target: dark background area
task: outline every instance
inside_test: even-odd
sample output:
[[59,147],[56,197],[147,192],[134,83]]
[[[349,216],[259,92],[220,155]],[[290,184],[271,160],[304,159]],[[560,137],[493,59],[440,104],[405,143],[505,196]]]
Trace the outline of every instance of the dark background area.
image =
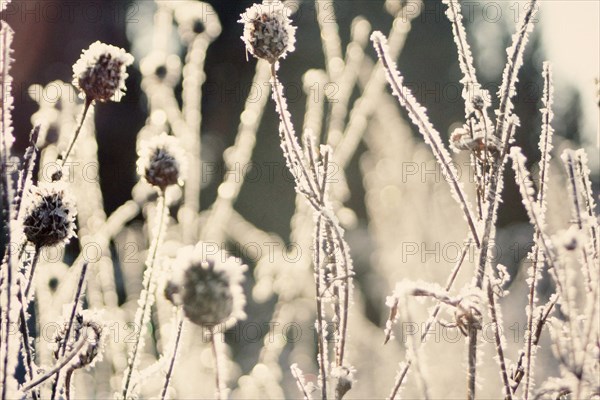
[[[72,66],[82,50],[97,40],[130,49],[126,28],[127,23],[150,24],[139,11],[142,4],[129,1],[40,1],[16,0],[6,12],[6,19],[15,31],[13,76],[15,80],[15,132],[17,139],[17,151],[23,152],[31,128],[30,117],[38,105],[27,96],[27,88],[35,82],[44,85],[56,79],[71,81]],[[220,161],[223,150],[233,143],[246,95],[254,70],[254,60],[246,61],[244,46],[240,38],[242,27],[237,21],[239,16],[253,1],[210,1],[221,19],[223,32],[209,49],[206,63],[207,85],[212,90],[203,97],[203,117],[202,134],[205,161]],[[440,94],[440,89],[449,83],[457,84],[461,77],[450,25],[444,14],[445,7],[439,0],[426,0],[423,14],[415,20],[398,64],[408,83],[417,88],[415,95],[427,108],[434,126],[446,137],[451,124],[464,119],[462,98],[449,99]],[[99,144],[100,174],[106,209],[109,213],[129,198],[131,188],[136,180],[135,163],[135,139],[147,116],[146,101],[140,89],[140,74],[136,65],[128,70],[127,94],[122,102],[102,104],[96,107],[96,125]],[[294,197],[292,184],[277,173],[275,182],[262,181],[245,185],[237,206],[244,215],[265,230],[272,230],[287,238]],[[532,160],[538,159],[537,144],[540,122],[539,110],[542,84],[540,73],[543,54],[538,36],[534,32],[527,49],[518,87],[519,96],[515,101],[516,111],[521,120],[521,127],[517,133],[517,144],[523,147]],[[299,33],[296,52],[285,60],[280,71],[282,81],[289,87],[301,87],[302,75],[308,68],[324,68],[314,2],[302,2],[299,13],[293,17]],[[381,0],[345,0],[334,3],[344,47],[348,42],[352,19],[361,14],[377,29],[388,32],[393,18],[386,13]],[[260,165],[264,162],[276,162],[283,165],[277,134],[277,119],[273,107],[267,107],[258,138],[254,161]],[[349,204],[364,222],[365,218],[361,181],[357,166],[358,154],[349,168],[349,178],[352,194]],[[577,122],[580,116],[577,97],[572,95],[572,112],[561,123],[560,134],[576,140],[579,134]],[[519,207],[501,207],[499,225],[503,226],[526,219],[523,208]],[[287,93],[294,122],[300,126],[305,100],[301,92]],[[214,178],[202,193],[203,208],[211,204],[219,180]],[[518,192],[509,184],[506,189],[504,204],[521,204]],[[509,44],[511,32],[506,31],[496,39],[506,48]],[[499,75],[491,82],[481,82],[494,86],[501,80]],[[373,57],[375,53],[369,47],[368,52]],[[478,53],[473,48],[476,64]]]

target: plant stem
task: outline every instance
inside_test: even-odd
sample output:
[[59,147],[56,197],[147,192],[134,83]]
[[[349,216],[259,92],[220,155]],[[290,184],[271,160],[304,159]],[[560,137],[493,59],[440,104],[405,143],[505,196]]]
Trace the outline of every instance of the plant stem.
[[[287,115],[287,105],[285,102],[279,87],[279,84],[276,72],[275,64],[271,64],[271,70],[273,90],[273,96],[276,101],[278,110],[277,110],[280,115],[281,126],[283,132],[282,139],[287,140],[289,149],[293,157],[283,154],[289,159],[291,172],[295,175],[295,171],[293,169],[294,165],[299,167],[310,193],[318,193],[318,190],[313,187],[315,183],[310,177],[302,161],[303,159],[298,149],[298,142],[293,132],[292,124]],[[300,180],[298,179],[298,184],[300,184]]]
[[[459,259],[452,270],[446,282],[445,290],[449,291],[452,287],[455,281],[459,271],[466,257],[468,250],[470,247],[470,240],[464,247]],[[394,400],[399,391],[411,365],[412,365],[412,359],[408,358],[404,364],[402,371],[399,373],[389,398],[390,400]],[[421,336],[421,343],[423,343],[431,327],[436,321],[441,308],[442,303],[438,301],[434,309],[427,320],[424,330]],[[385,342],[389,340],[387,336]]]
[[324,320],[321,289],[321,250],[320,241],[322,234],[322,218],[320,215],[317,219],[315,230],[315,252],[314,256],[315,260],[315,278],[316,296],[317,318],[317,330],[318,352],[318,361],[320,372],[322,399],[327,400],[327,380],[326,359],[327,345],[324,339],[323,324]]
[[78,344],[73,350],[65,356],[50,370],[46,372],[41,376],[30,382],[26,382],[23,386],[21,390],[25,393],[31,390],[44,382],[49,379],[56,374],[60,372],[62,368],[66,366],[81,350],[87,343],[88,337],[82,336],[79,340]]
[[213,327],[210,334],[211,336],[211,343],[212,351],[214,359],[215,367],[215,374],[216,394],[218,400],[225,400],[225,389],[220,372],[219,350],[217,347],[217,341],[215,337],[217,333]]
[[163,400],[165,399],[172,376],[177,355],[180,339],[182,334],[184,321],[183,317],[180,311],[178,313],[178,324],[176,336],[172,353],[170,362],[169,367],[166,374],[162,392],[161,395],[161,399]]
[[70,400],[71,398],[71,391],[70,389],[72,376],[74,372],[74,370],[73,369],[69,369],[66,373],[65,378],[65,400]]
[[[21,331],[23,349],[25,354],[24,359],[25,366],[29,379],[33,379],[33,355],[30,343],[29,331],[27,325],[27,320],[25,312],[27,306],[26,303],[26,298],[20,289],[17,293],[19,303],[21,304],[20,311],[20,333]],[[34,391],[32,395],[33,400],[37,400],[38,397],[36,392]]]
[[387,47],[386,39],[381,33],[377,33],[372,36],[373,43],[379,58],[384,68],[389,83],[395,96],[397,97],[400,103],[406,110],[413,123],[418,127],[426,142],[430,147],[438,163],[441,167],[445,178],[450,186],[455,198],[461,207],[475,243],[479,248],[480,244],[479,234],[472,211],[462,185],[458,178],[456,169],[448,152],[441,141],[439,133],[435,130],[426,115],[424,109],[417,101],[412,94],[410,90],[403,85],[403,81],[393,62],[389,57],[389,51]]
[[500,334],[502,328],[499,324],[500,319],[496,307],[495,296],[492,285],[492,282],[488,282],[487,291],[488,299],[492,321],[494,328],[494,335],[500,366],[502,379],[505,391],[505,400],[512,400],[512,394],[509,382],[505,361],[504,352],[502,344],[501,333]]
[[[73,326],[77,312],[78,306],[84,290],[86,273],[87,272],[88,262],[85,262],[83,265],[75,295],[71,312],[63,340],[59,349],[59,356],[64,356]],[[58,385],[59,375],[60,371],[57,373],[52,386],[51,398],[52,400],[55,398]]]
[[27,307],[27,303],[29,303],[31,287],[34,280],[34,275],[39,259],[41,252],[41,247],[36,245],[33,256],[31,261],[29,278],[28,276],[26,287],[24,294],[25,302],[22,306]]
[[60,180],[62,176],[62,169],[66,163],[83,126],[87,113],[91,106],[93,101],[86,97],[81,117],[77,127],[69,145],[66,152],[60,161],[59,166],[59,170],[52,176],[52,180],[55,181]]
[[160,204],[158,208],[160,213],[156,236],[155,236],[147,262],[147,266],[144,279],[144,286],[141,293],[140,305],[136,314],[137,318],[135,322],[135,326],[140,328],[136,336],[132,352],[129,358],[123,386],[122,395],[123,399],[127,399],[134,369],[135,369],[137,358],[141,346],[141,338],[144,331],[145,321],[154,299],[152,291],[152,285],[154,281],[154,266],[157,255],[159,245],[162,239],[161,235],[163,231],[165,223],[165,215],[167,211],[165,195],[162,191],[158,200]]

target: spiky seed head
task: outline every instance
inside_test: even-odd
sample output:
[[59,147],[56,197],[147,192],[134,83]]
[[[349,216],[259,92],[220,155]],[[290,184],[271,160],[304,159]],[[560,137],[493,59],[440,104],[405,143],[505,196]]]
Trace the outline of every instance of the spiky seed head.
[[38,186],[32,185],[25,196],[25,209],[23,221],[23,231],[28,241],[39,247],[43,247],[54,246],[68,243],[71,238],[76,236],[75,229],[75,218],[77,214],[74,202],[68,194],[65,185],[59,182],[43,183]]
[[81,56],[77,62],[73,65],[73,84],[81,91],[80,96],[88,101],[93,101],[106,102],[110,100],[117,102],[121,99],[125,91],[125,81],[128,76],[125,68],[133,63],[134,57],[123,49],[97,41],[87,49],[83,51]]
[[186,317],[196,325],[209,327],[224,323],[230,323],[245,318],[244,308],[245,300],[241,284],[243,280],[246,267],[237,259],[207,243],[200,242],[195,246],[189,246],[182,249],[173,263],[173,273],[166,283],[165,295],[174,305],[181,306]]
[[163,133],[141,143],[137,165],[138,172],[147,182],[163,191],[169,186],[177,184],[182,184],[185,177],[185,170],[187,165],[185,153],[179,140],[172,136]]
[[246,45],[246,50],[255,57],[260,59],[264,59],[273,64],[281,58],[285,58],[288,52],[293,52],[295,49],[295,35],[296,27],[292,26],[288,14],[289,10],[279,1],[271,1],[260,4],[255,4],[247,9],[245,13],[241,14],[241,19],[238,21],[244,25],[244,32],[242,39]]

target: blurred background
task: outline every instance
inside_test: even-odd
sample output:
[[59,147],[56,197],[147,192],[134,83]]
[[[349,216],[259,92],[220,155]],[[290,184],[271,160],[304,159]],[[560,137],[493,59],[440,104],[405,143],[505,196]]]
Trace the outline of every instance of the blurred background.
[[[72,66],[84,48],[97,40],[125,48],[135,56],[136,64],[128,70],[127,95],[120,103],[102,104],[96,107],[95,118],[98,142],[99,174],[106,212],[110,213],[131,197],[131,191],[138,179],[136,172],[136,138],[148,117],[147,100],[140,87],[141,77],[138,63],[152,48],[154,1],[42,1],[16,0],[6,12],[6,19],[15,31],[14,57],[15,107],[14,117],[18,151],[24,151],[31,126],[31,117],[39,105],[27,92],[32,84],[46,85],[55,80],[71,81]],[[533,168],[539,156],[537,145],[541,124],[542,62],[549,59],[555,67],[555,148],[584,147],[589,155],[595,195],[598,191],[598,90],[594,80],[600,76],[599,57],[599,2],[557,0],[542,3],[536,26],[528,44],[514,102],[521,124],[516,135],[516,144],[523,147]],[[213,202],[225,171],[222,163],[224,150],[233,144],[246,98],[250,89],[256,61],[245,53],[239,16],[252,1],[210,1],[222,25],[222,33],[208,49],[202,103],[202,163],[211,167],[202,179],[201,205],[204,210]],[[414,19],[397,64],[416,97],[428,110],[430,118],[448,144],[448,134],[464,119],[464,107],[459,84],[461,77],[450,25],[442,1],[425,0],[420,16]],[[386,316],[382,304],[391,287],[407,266],[398,258],[398,276],[386,276],[377,267],[382,258],[367,198],[368,172],[382,167],[369,162],[369,149],[361,144],[346,170],[350,195],[344,204],[351,216],[347,235],[357,273],[357,286],[363,291],[365,314],[374,326],[384,326]],[[277,131],[278,119],[270,99],[258,132],[253,159],[265,178],[246,182],[235,205],[237,211],[262,230],[275,233],[288,242],[295,205],[294,185],[285,171]],[[515,24],[525,11],[522,1],[479,1],[464,6],[465,22],[480,81],[493,95],[497,91]],[[294,122],[301,127],[307,97],[302,88],[302,76],[310,68],[325,68],[314,2],[300,1],[293,19],[298,31],[296,50],[281,64],[280,77],[287,89],[287,96]],[[507,249],[515,243],[521,244],[499,258],[516,276],[523,258],[529,251],[532,233],[516,187],[508,179],[499,216],[498,246]],[[343,47],[349,42],[352,21],[359,15],[369,21],[373,30],[388,31],[393,21],[382,0],[342,0],[333,2]],[[245,359],[240,362],[242,373],[250,371],[260,347],[257,343],[244,350],[245,343],[232,343],[235,353],[244,354]],[[252,299],[249,279],[249,313],[267,321],[273,311],[273,302],[260,304]],[[428,214],[418,216],[402,228],[406,231],[447,229],[429,225]],[[407,147],[422,141],[415,131],[404,126],[398,129],[408,132]],[[450,208],[437,217],[461,222],[457,209]],[[427,189],[418,195],[427,198],[438,195],[437,189]],[[435,236],[416,235],[414,240],[434,243]],[[273,179],[264,174],[268,165],[275,165]],[[183,55],[185,50],[173,41],[172,50]],[[375,52],[367,45],[366,53],[374,60]],[[377,134],[378,125],[370,126],[370,135]],[[411,203],[396,203],[396,207],[411,207]],[[356,89],[350,103],[361,94]],[[456,382],[458,394],[464,385]],[[400,150],[404,143],[394,143]],[[436,185],[445,186],[442,178]],[[399,250],[401,238],[396,238]],[[435,263],[427,257],[427,264]]]
[[[148,52],[154,6],[152,1],[50,1],[16,0],[6,13],[6,19],[15,31],[14,74],[16,91],[15,123],[19,148],[24,149],[31,126],[30,117],[37,109],[36,103],[26,92],[33,83],[45,85],[54,80],[71,81],[72,67],[82,50],[97,40],[123,47],[133,52],[137,60]],[[543,5],[538,24],[526,51],[515,103],[522,126],[516,142],[530,153],[535,151],[537,135],[533,133],[539,125],[540,98],[543,86],[540,74],[542,61],[550,59],[555,67],[557,90],[555,127],[559,136],[593,149],[597,143],[597,100],[594,80],[599,74],[598,3],[588,1],[551,1]],[[207,162],[218,161],[224,149],[233,142],[242,109],[250,87],[255,60],[246,61],[245,48],[240,38],[242,27],[236,20],[252,1],[208,1],[216,11],[223,27],[223,32],[208,50],[205,88],[210,91],[203,96],[202,140]],[[428,109],[431,120],[440,132],[447,135],[453,123],[464,120],[462,98],[449,84],[457,84],[460,77],[455,47],[441,1],[426,0],[420,17],[415,20],[398,63],[408,82],[416,88],[415,95]],[[135,138],[147,117],[146,101],[140,90],[140,73],[135,67],[130,70],[127,95],[121,104],[105,104],[96,111],[101,169],[102,182],[107,211],[113,210],[129,197],[131,188],[136,181],[135,162]],[[481,1],[464,8],[473,15],[465,17],[480,81],[493,92],[499,85],[507,48],[514,28],[515,18],[524,12],[524,1],[505,2]],[[288,97],[294,115],[301,115],[305,102],[301,76],[308,68],[324,68],[314,3],[300,0],[298,13],[294,19],[300,34],[295,55],[287,60],[281,73],[294,95]],[[284,194],[281,202],[269,204],[269,210],[254,210],[255,218],[260,219],[266,228],[285,234],[293,196],[292,185],[279,179],[273,184],[247,189],[256,207],[264,203],[256,195]],[[353,18],[362,14],[376,29],[387,31],[393,19],[384,9],[384,0],[341,0],[334,3],[343,43],[347,43]],[[282,163],[272,106],[259,133],[258,158]],[[504,209],[500,220],[501,226],[522,219],[523,212]],[[218,179],[212,179],[203,193],[202,204],[209,204],[214,197]],[[357,174],[349,174],[355,177],[352,208],[360,212],[360,180]],[[118,179],[125,184],[115,185],[113,179]],[[591,157],[592,163],[597,167],[597,157]],[[239,202],[246,204],[244,193]]]

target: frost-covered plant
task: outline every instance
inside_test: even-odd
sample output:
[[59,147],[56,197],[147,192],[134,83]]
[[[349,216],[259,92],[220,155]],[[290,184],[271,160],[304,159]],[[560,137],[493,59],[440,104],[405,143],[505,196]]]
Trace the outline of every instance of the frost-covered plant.
[[186,156],[178,139],[165,133],[161,134],[141,143],[137,165],[139,175],[143,177],[146,182],[164,192],[168,186],[175,185],[182,185],[185,178],[186,168]]
[[[6,247],[0,273],[0,400],[15,398],[117,398],[183,397],[290,398],[297,388],[305,399],[387,396],[442,397],[464,390],[457,377],[468,376],[467,397],[530,398],[562,397],[591,398],[598,395],[598,260],[600,239],[593,176],[584,150],[564,150],[562,157],[551,157],[553,148],[570,147],[552,135],[553,82],[549,63],[543,65],[539,176],[532,174],[521,150],[511,145],[520,125],[512,104],[528,35],[536,22],[538,1],[528,1],[510,48],[497,103],[479,82],[459,1],[443,0],[457,50],[465,112],[445,144],[443,128],[436,129],[395,66],[420,8],[418,2],[387,0],[384,7],[394,20],[386,34],[372,33],[370,23],[358,15],[349,26],[349,40],[335,18],[344,4],[327,0],[314,2],[324,62],[303,74],[302,87],[306,100],[302,129],[297,136],[291,116],[300,109],[285,98],[288,76],[278,77],[281,60],[293,63],[297,32],[290,3],[270,0],[251,6],[241,16],[241,50],[257,59],[251,87],[270,90],[279,118],[279,142],[297,193],[288,238],[264,231],[247,206],[250,179],[232,172],[254,163],[268,94],[247,95],[234,141],[223,153],[224,173],[214,196],[200,193],[206,181],[221,179],[203,175],[206,150],[202,107],[204,82],[212,74],[204,69],[209,47],[222,31],[218,15],[209,4],[194,0],[137,2],[146,21],[131,27],[132,52],[140,55],[141,89],[148,102],[148,118],[137,136],[139,179],[128,200],[107,216],[99,180],[78,179],[99,161],[93,118],[85,118],[95,103],[120,100],[133,58],[123,49],[96,42],[76,61],[72,84],[57,81],[31,87],[27,93],[41,106],[32,118],[30,145],[20,161],[13,156],[11,54],[12,30],[2,21],[0,35],[0,157],[4,242],[20,245]],[[526,267],[513,276],[491,256],[504,232],[496,222],[509,158],[534,232]],[[426,247],[444,240],[460,246],[456,259],[449,264],[428,258],[406,262],[406,245],[419,240]],[[405,166],[437,163],[448,185],[406,182]],[[69,184],[61,182],[63,167],[47,183],[45,172],[68,145],[59,166],[64,167],[77,140],[77,161],[70,166]],[[466,343],[466,368],[446,368],[448,362],[460,365],[462,348],[431,339],[441,330]],[[506,339],[507,319],[526,322],[524,335],[514,331],[518,347]],[[246,345],[248,333],[269,318],[269,333]],[[469,159],[474,184],[467,183],[456,162]],[[244,316],[242,284],[248,293],[250,321],[236,326]],[[364,200],[349,174],[360,169]],[[35,95],[60,86],[59,100]],[[48,347],[43,335],[48,326],[58,327]],[[567,187],[566,204],[555,205],[561,186]],[[348,239],[360,266],[355,277]],[[405,121],[392,94],[397,96],[411,121]],[[373,58],[367,50],[371,36],[379,57]],[[366,215],[352,209],[363,199]],[[422,136],[414,136],[408,122],[415,124]],[[553,378],[545,379],[554,366],[559,367]],[[304,329],[295,339],[291,327]],[[103,310],[104,323],[92,310]],[[385,286],[393,293],[385,299]]]
[[242,38],[246,46],[246,51],[257,58],[266,60],[271,64],[275,63],[281,58],[285,58],[287,54],[295,51],[295,36],[296,28],[292,25],[288,15],[290,11],[281,1],[267,1],[261,4],[255,4],[247,9],[241,16],[239,22],[244,25],[244,30]]
[[133,57],[123,49],[97,41],[91,44],[89,48],[83,51],[80,58],[73,66],[73,85],[80,90],[80,97],[88,102],[96,101],[101,102],[113,101],[119,102],[123,96],[126,88],[125,81],[128,76],[126,68],[133,63]]
[[[210,338],[212,343],[215,368],[217,399],[225,398],[228,391],[225,384],[221,365],[219,360],[222,356],[218,347],[219,329],[227,326],[231,326],[238,321],[247,318],[243,308],[246,302],[241,284],[247,267],[237,259],[220,250],[215,251],[213,244],[201,242],[194,246],[190,246],[180,249],[179,254],[172,264],[172,270],[164,289],[165,297],[174,305],[181,308],[187,321],[199,326],[206,328],[210,331]],[[164,397],[171,378],[181,336],[181,332],[184,321],[179,320],[178,333],[171,357],[171,363],[167,375],[162,396]]]
[[245,301],[241,284],[246,267],[234,258],[221,251],[215,254],[207,244],[202,242],[194,246],[189,246],[180,250],[179,254],[172,264],[172,275],[166,284],[165,295],[175,306],[181,306],[187,319],[194,324],[211,327],[225,323],[231,324],[240,319],[245,319],[244,307]]
[[23,217],[23,231],[27,240],[32,243],[38,248],[68,243],[72,237],[76,236],[75,218],[77,213],[74,201],[69,194],[68,189],[63,183],[43,183],[38,186],[31,186],[25,196],[25,207]]
[[128,76],[126,68],[134,62],[133,56],[121,48],[96,41],[87,49],[82,52],[81,56],[73,66],[73,79],[72,83],[80,92],[80,96],[84,101],[84,107],[77,127],[65,154],[61,157],[60,169],[53,176],[53,180],[60,180],[62,176],[62,168],[67,160],[79,135],[90,107],[96,102],[103,102],[112,101],[119,102],[124,95],[125,89],[125,81]]
[[[317,312],[316,328],[318,349],[319,382],[322,399],[328,398],[328,380],[332,377],[336,398],[340,399],[352,388],[346,373],[340,373],[341,369],[350,371],[354,368],[345,360],[348,335],[349,310],[351,303],[353,270],[349,247],[344,238],[344,233],[334,212],[329,197],[328,183],[330,175],[330,161],[333,157],[331,146],[319,144],[314,132],[306,131],[301,146],[296,135],[283,91],[283,87],[277,76],[278,60],[285,57],[288,51],[294,51],[295,32],[280,3],[265,2],[261,5],[256,3],[242,15],[240,21],[244,26],[244,40],[247,50],[258,58],[263,58],[271,64],[271,77],[272,95],[280,120],[279,128],[280,142],[288,169],[294,178],[297,193],[305,197],[306,202],[313,210],[315,225],[313,256]],[[333,303],[333,322],[340,325],[336,330],[335,360],[329,365],[328,355],[329,347],[326,338],[326,322],[325,299]]]
[[[500,202],[504,167],[518,122],[513,112],[513,101],[518,72],[523,62],[523,53],[538,7],[535,0],[530,2],[524,17],[518,26],[511,46],[507,51],[508,57],[499,94],[500,101],[496,116],[496,124],[492,125],[486,109],[491,105],[478,86],[471,54],[457,1],[447,0],[448,9],[447,14],[452,24],[455,41],[458,47],[459,63],[463,76],[466,123],[451,134],[451,143],[456,151],[469,151],[476,174],[477,219],[473,215],[463,191],[450,164],[450,158],[437,134],[427,119],[424,108],[418,104],[410,92],[403,84],[403,80],[389,54],[385,37],[377,32],[371,36],[394,93],[430,146],[465,214],[472,236],[479,250],[479,261],[474,280],[474,289],[478,290],[487,285],[489,313],[493,324],[495,342],[504,395],[508,400],[514,395],[522,378],[527,377],[523,397],[528,398],[530,393],[532,364],[541,329],[556,300],[552,301],[534,317],[539,263],[546,260],[556,277],[559,263],[552,245],[549,241],[544,220],[546,186],[552,141],[551,119],[552,85],[549,65],[544,65],[543,125],[539,148],[542,152],[540,194],[537,200],[533,199],[533,186],[524,169],[524,161],[517,147],[510,150],[524,202],[536,231],[535,246],[530,257],[533,262],[528,283],[530,287],[529,294],[528,323],[525,351],[521,353],[509,380],[505,355],[506,344],[501,331],[501,315],[494,288],[502,287],[502,282],[506,280],[506,270],[497,266],[495,271],[488,271],[490,242],[494,240],[497,209]],[[477,336],[482,324],[472,318],[463,318],[458,324],[469,339],[468,356],[468,398],[475,399],[477,361]],[[575,220],[580,222],[582,213],[579,207],[579,197],[574,170],[574,158],[566,153],[565,162],[570,172],[571,194]],[[588,292],[593,292],[588,261],[588,252],[582,251],[583,268],[588,277]],[[395,397],[407,372],[406,364],[399,373],[391,398]],[[441,302],[448,302],[448,297],[426,292]],[[395,313],[396,301],[392,301],[388,305],[392,308],[390,320]],[[499,280],[494,277],[495,273],[505,275]],[[574,392],[578,397],[581,393],[579,387]],[[594,220],[591,226],[597,225],[597,219],[589,218]],[[561,288],[559,294],[567,295]],[[431,316],[435,318],[438,307]],[[587,337],[582,343],[589,343]]]

